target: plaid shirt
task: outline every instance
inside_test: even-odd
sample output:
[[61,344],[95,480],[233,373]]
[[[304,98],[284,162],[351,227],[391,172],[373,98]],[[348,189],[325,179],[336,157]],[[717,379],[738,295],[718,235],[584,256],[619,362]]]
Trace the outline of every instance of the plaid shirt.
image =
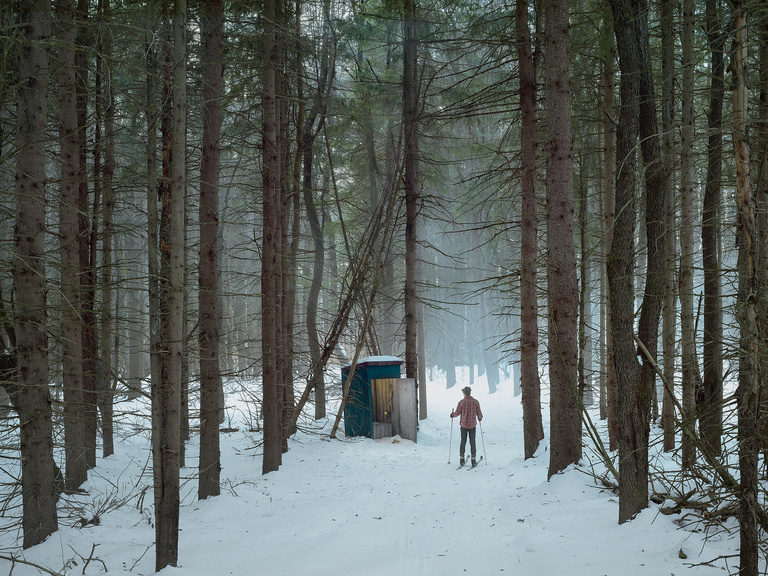
[[483,417],[479,402],[471,396],[465,396],[458,404],[452,416],[453,417],[460,416],[460,426],[463,428],[472,429],[477,426],[477,420],[481,421]]

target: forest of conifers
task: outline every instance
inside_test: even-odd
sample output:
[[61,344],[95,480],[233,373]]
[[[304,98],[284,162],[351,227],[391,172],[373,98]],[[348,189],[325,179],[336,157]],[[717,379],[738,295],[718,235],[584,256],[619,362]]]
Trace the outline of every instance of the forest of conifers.
[[[526,458],[543,440],[541,390],[548,389],[550,477],[581,458],[582,435],[597,436],[585,408],[596,404],[610,434],[602,453],[619,494],[619,522],[628,521],[649,504],[649,437],[653,422],[663,429],[664,449],[678,453],[681,473],[697,475],[713,485],[713,509],[740,520],[741,574],[754,575],[767,522],[758,458],[765,445],[762,382],[768,360],[768,7],[763,0],[499,0],[314,0],[235,2],[220,0],[17,0],[0,7],[0,243],[0,375],[4,392],[3,451],[22,461],[20,477],[2,483],[3,501],[22,495],[10,518],[23,525],[23,547],[35,546],[57,529],[57,500],[62,491],[77,491],[98,459],[114,451],[115,403],[139,394],[150,397],[158,569],[178,562],[179,470],[189,434],[200,434],[199,498],[219,494],[219,433],[223,379],[249,377],[263,432],[263,473],[279,469],[288,438],[301,418],[325,418],[327,392],[342,396],[337,367],[374,354],[404,357],[406,376],[424,383],[427,365],[443,370],[451,387],[457,365],[479,366],[493,392],[501,373],[512,375],[522,395]],[[426,415],[425,386],[418,387],[421,415]]]

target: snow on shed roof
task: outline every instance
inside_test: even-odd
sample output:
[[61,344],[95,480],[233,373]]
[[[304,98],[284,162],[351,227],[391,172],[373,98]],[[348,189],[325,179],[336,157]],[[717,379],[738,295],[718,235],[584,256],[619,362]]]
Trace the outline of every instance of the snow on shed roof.
[[[403,364],[404,360],[394,356],[378,355],[380,356],[370,356],[359,359],[356,366],[378,365],[387,364]],[[351,363],[349,363],[341,367],[346,368],[351,366]]]

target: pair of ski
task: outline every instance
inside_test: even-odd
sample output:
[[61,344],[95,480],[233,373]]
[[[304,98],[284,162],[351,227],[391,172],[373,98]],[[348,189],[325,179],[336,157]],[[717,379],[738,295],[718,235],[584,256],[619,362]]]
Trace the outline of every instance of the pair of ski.
[[[483,460],[483,456],[481,455],[477,460],[476,464],[474,466],[470,466],[467,470],[471,470],[477,467]],[[466,460],[464,464],[460,464],[457,469],[458,470],[462,469],[467,462],[466,463]]]

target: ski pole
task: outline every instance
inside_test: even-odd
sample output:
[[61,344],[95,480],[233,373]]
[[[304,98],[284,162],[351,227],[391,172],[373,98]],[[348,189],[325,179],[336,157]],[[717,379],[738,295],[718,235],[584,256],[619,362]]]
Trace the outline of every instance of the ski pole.
[[485,447],[484,439],[484,435],[481,421],[478,421],[478,422],[480,426],[482,443],[483,445],[484,459],[487,466],[488,462],[487,455]]
[[450,458],[452,447],[452,438],[453,422],[454,420],[451,416],[451,430],[449,444],[449,456],[448,461],[449,465],[451,463]]

